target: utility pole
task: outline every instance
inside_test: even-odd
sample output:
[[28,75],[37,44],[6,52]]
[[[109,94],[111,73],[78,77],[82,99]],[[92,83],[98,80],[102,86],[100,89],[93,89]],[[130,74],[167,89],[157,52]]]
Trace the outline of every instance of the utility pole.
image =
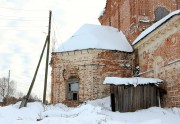
[[[46,67],[48,67],[48,63],[49,59],[48,60],[49,56],[49,52],[50,40],[50,34],[51,26],[50,28],[51,24],[51,10],[49,13],[49,29],[48,34],[46,38],[46,40],[44,44],[43,49],[41,53],[39,61],[37,66],[36,69],[35,73],[30,86],[27,94],[23,99],[21,103],[19,108],[26,107],[27,103],[28,100],[34,84],[36,78],[39,68],[41,62],[44,52],[44,51],[47,44],[47,54],[46,63]],[[47,76],[48,68],[46,68],[45,79],[45,86],[44,91],[46,91],[47,83]],[[44,93],[43,102],[46,96],[46,93],[45,95]],[[43,103],[45,103],[44,101]]]
[[46,63],[45,73],[44,86],[43,100],[43,103],[46,104],[46,95],[47,85],[48,71],[49,59],[49,55],[50,41],[51,25],[51,21],[52,11],[49,11],[49,22],[48,35],[47,49]]
[[5,97],[5,78],[3,78],[3,97]]
[[9,99],[8,101],[9,97],[9,91],[10,79],[10,71],[9,69],[8,79],[8,83],[7,96],[7,105],[8,103]]
[[40,64],[42,59],[45,48],[48,40],[48,35],[46,38],[46,41],[45,41],[43,49],[41,54],[40,57],[38,64],[36,68],[36,70],[33,78],[30,86],[28,92],[26,96],[24,96],[19,108],[26,107],[27,103],[28,100],[33,87],[37,74],[37,73],[39,69]]
[[8,80],[8,88],[7,97],[9,97],[9,91],[10,79],[10,71],[9,69]]

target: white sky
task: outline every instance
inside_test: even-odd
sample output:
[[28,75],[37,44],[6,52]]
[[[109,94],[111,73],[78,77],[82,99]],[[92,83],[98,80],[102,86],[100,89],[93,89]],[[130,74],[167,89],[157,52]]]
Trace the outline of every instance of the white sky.
[[[26,94],[32,80],[42,49],[46,37],[48,22],[49,10],[52,10],[53,19],[52,22],[52,34],[51,32],[52,39],[57,42],[56,46],[60,45],[64,41],[68,39],[80,26],[86,23],[99,24],[98,19],[101,12],[105,6],[106,0],[0,0],[0,77],[8,76],[8,70],[11,70],[11,79],[17,81],[17,91]],[[44,76],[45,62],[45,58],[43,58],[40,69],[38,73],[36,81],[32,93],[38,95],[38,97],[42,97],[43,91]],[[49,72],[48,82],[50,83],[50,70]],[[47,91],[50,92],[50,84]],[[31,11],[35,9],[37,11]],[[49,93],[46,95],[49,96]],[[48,69],[51,70],[51,68]]]

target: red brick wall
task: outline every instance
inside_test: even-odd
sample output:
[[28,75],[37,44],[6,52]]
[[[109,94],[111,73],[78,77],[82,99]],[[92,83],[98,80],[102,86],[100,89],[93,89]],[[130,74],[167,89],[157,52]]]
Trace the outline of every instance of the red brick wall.
[[[51,67],[52,65],[52,76],[51,83],[52,81],[51,98],[51,102],[54,103],[63,103],[69,106],[75,106],[83,102],[83,101],[96,99],[101,98],[108,96],[109,96],[110,92],[110,90],[109,85],[103,85],[103,80],[104,82],[105,77],[110,76],[127,77],[131,77],[132,75],[132,71],[131,66],[127,67],[124,65],[132,65],[132,55],[129,53],[107,50],[79,50],[81,51],[76,51],[60,53],[53,53],[52,56]],[[79,79],[79,100],[76,102],[71,102],[66,100],[67,80],[71,77],[75,77]]]
[[[168,0],[153,0],[155,1],[149,0],[107,0],[107,3],[105,9],[104,15],[100,16],[99,19],[100,23],[103,25],[107,25],[112,26],[119,29],[119,30],[123,31],[123,32],[131,43],[132,43],[135,38],[145,29],[154,23],[155,18],[154,11],[159,7],[164,7],[167,11],[171,12],[175,10],[179,9],[180,4],[179,0],[171,0],[171,2]],[[150,22],[142,23],[141,20],[144,21],[148,21]]]
[[153,77],[161,79],[164,81],[162,88],[166,90],[168,92],[167,93],[163,98],[162,102],[163,106],[170,107],[180,107],[180,46],[180,32],[176,26],[180,24],[180,16],[176,15],[167,22],[143,39],[136,45],[135,44],[135,49],[138,49],[138,55],[140,70],[140,76],[145,77]]

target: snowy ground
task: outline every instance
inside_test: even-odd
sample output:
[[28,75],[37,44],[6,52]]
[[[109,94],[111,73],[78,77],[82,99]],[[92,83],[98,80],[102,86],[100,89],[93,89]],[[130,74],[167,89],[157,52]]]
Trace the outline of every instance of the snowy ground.
[[[180,108],[171,108],[165,109],[156,107],[148,108],[150,109],[141,110],[134,112],[125,113],[115,112],[111,112],[109,105],[109,97],[106,98],[88,102],[75,108],[69,108],[62,104],[52,105],[45,106],[40,103],[37,102],[33,103],[29,103],[27,107],[19,109],[18,108],[20,103],[4,107],[0,107],[0,124],[180,124]],[[36,121],[39,120],[41,121]]]

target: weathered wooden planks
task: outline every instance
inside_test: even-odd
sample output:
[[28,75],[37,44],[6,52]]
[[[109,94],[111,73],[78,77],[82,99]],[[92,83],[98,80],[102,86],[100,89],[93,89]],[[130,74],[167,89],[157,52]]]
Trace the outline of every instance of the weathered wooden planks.
[[135,87],[131,85],[126,86],[124,85],[114,86],[116,85],[111,85],[111,102],[112,110],[115,111],[126,112],[130,112],[135,111],[141,109],[145,109],[154,106],[158,106],[158,90],[159,90],[157,86],[150,84],[146,85],[139,85]]

